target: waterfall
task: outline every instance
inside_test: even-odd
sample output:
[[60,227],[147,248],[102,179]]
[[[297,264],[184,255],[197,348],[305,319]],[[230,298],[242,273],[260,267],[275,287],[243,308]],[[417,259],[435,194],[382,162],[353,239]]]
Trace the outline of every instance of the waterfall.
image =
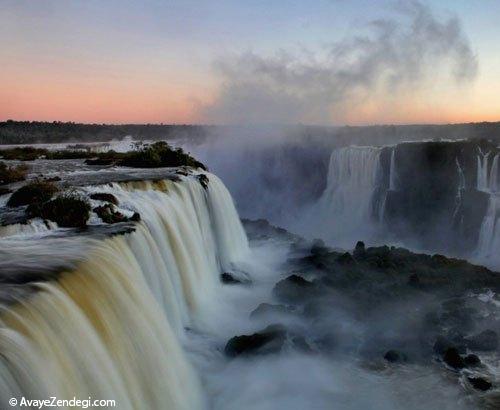
[[[181,177],[181,181],[132,182],[83,188],[88,191],[112,192],[118,199],[120,207],[139,212],[143,220],[135,225],[135,232],[102,240],[88,238],[86,255],[74,268],[61,274],[58,280],[37,284],[37,292],[13,305],[4,308],[0,318],[0,402],[3,408],[9,408],[2,400],[22,396],[33,398],[73,398],[115,399],[119,409],[202,409],[204,401],[200,383],[181,346],[186,327],[204,326],[208,304],[214,303],[220,270],[229,268],[248,253],[248,243],[228,192],[217,177],[208,173],[209,185],[205,190],[195,176]],[[58,250],[51,247],[55,259]],[[22,247],[22,240],[13,241]],[[38,246],[42,248],[44,242],[40,239]]]
[[491,168],[489,176],[489,187],[490,191],[495,192],[499,190],[500,188],[498,183],[498,179],[499,167],[498,169],[499,156],[500,154],[496,154],[494,157]]
[[330,159],[327,182],[327,186],[318,203],[318,209],[313,212],[320,216],[319,227],[320,232],[324,232],[325,237],[335,240],[345,240],[346,244],[352,245],[352,241],[356,235],[371,233],[374,227],[375,217],[373,201],[375,192],[381,177],[380,155],[383,148],[350,146],[334,150]]
[[498,193],[499,188],[498,183],[498,169],[499,153],[494,156],[489,174],[488,173],[488,159],[490,152],[484,154],[480,151],[482,158],[478,154],[477,161],[478,172],[477,183],[477,189],[489,193],[490,196],[487,211],[481,225],[476,253],[479,258],[484,259],[490,262],[499,262],[498,254],[500,247],[500,227],[498,220],[500,213],[500,197]]
[[500,226],[499,222],[500,212],[500,196],[491,193],[487,211],[482,223],[480,231],[477,249],[477,257],[489,259],[494,258],[499,258],[500,240]]
[[483,191],[488,189],[488,159],[491,152],[483,153],[480,148],[477,157],[477,189]]
[[391,191],[395,191],[396,189],[397,176],[396,173],[395,156],[396,148],[393,148],[391,152],[390,165],[389,186],[389,190]]
[[463,169],[459,161],[458,157],[456,157],[455,160],[457,169],[458,179],[458,183],[457,192],[454,211],[453,214],[453,218],[454,220],[462,204],[463,197],[463,193],[466,188],[466,183],[465,174]]

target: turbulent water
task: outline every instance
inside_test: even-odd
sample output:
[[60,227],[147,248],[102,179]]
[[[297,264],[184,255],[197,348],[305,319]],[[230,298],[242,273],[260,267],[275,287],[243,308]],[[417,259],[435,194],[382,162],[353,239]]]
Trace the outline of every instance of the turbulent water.
[[[292,273],[310,275],[311,280],[320,278],[316,267],[306,269],[296,261],[312,257],[310,243],[276,228],[273,232],[258,232],[249,243],[229,191],[216,175],[200,171],[170,170],[168,177],[154,170],[128,171],[121,169],[97,170],[61,160],[57,172],[47,160],[33,165],[32,173],[51,176],[64,172],[64,182],[71,183],[80,194],[108,193],[117,197],[119,211],[128,217],[138,211],[141,221],[115,228],[106,225],[93,213],[87,232],[78,232],[33,218],[28,224],[13,224],[0,227],[1,312],[0,317],[0,407],[9,409],[9,397],[115,399],[119,409],[227,410],[322,409],[358,410],[363,409],[473,409],[478,405],[466,378],[444,368],[441,363],[415,361],[392,367],[378,352],[400,342],[411,352],[427,309],[434,302],[434,295],[422,300],[404,300],[363,313],[355,301],[337,291],[314,320],[307,316],[308,305],[295,315],[249,315],[262,303],[276,303],[273,287]],[[273,205],[272,215],[287,214],[287,221],[302,233],[350,249],[359,238],[377,243],[387,240],[386,199],[404,188],[397,147],[351,147],[333,149],[324,177],[325,184],[313,183],[316,194],[302,198],[292,195],[294,184],[264,199],[257,186],[247,187],[244,207],[251,208],[255,202],[261,202],[255,213],[264,212],[271,201],[282,201]],[[481,224],[475,255],[482,260],[494,259],[500,246],[498,156],[478,151],[474,186],[488,197],[488,206]],[[224,354],[224,346],[232,336],[252,333],[279,321],[295,333],[287,337],[280,354],[230,360]],[[456,209],[458,215],[470,179],[465,164],[453,157],[453,169],[458,182]],[[468,302],[491,314],[500,302],[495,294],[467,295]],[[479,374],[491,377],[499,372],[498,358],[485,356],[487,368]],[[220,274],[229,273],[244,284],[222,284]],[[269,181],[286,181],[277,164]],[[299,335],[310,350],[297,349],[295,335]],[[237,180],[236,165],[225,164]],[[208,185],[200,183],[199,174],[207,175]],[[92,208],[103,204],[98,200],[92,200]],[[257,182],[247,175],[243,183]],[[331,350],[322,350],[327,343]]]
[[[228,192],[215,175],[209,175],[210,183],[206,191],[195,178],[184,178],[181,183],[166,180],[155,182],[134,182],[82,188],[89,193],[96,190],[112,193],[119,199],[121,207],[141,212],[142,220],[135,232],[103,240],[87,239],[84,247],[80,238],[57,238],[55,226],[46,226],[35,221],[26,226],[16,225],[2,229],[2,251],[7,250],[9,258],[3,259],[21,270],[25,263],[22,259],[30,255],[34,248],[38,263],[46,270],[52,268],[49,258],[80,259],[69,272],[61,274],[56,282],[43,282],[33,286],[33,293],[6,309],[1,318],[0,350],[2,354],[0,362],[0,396],[4,401],[11,397],[47,398],[51,396],[115,399],[119,408],[180,409],[203,409],[205,401],[199,380],[181,347],[186,328],[203,329],[207,324],[219,282],[219,272],[232,268],[233,263],[248,256],[248,243]],[[19,261],[12,259],[18,253]],[[5,401],[1,408],[9,407]]]

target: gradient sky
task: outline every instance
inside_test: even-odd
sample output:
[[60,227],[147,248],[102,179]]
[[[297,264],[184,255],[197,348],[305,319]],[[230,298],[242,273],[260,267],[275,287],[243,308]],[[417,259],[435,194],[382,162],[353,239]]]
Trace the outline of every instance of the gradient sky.
[[[0,119],[129,123],[159,122],[168,123],[215,122],[203,107],[216,104],[224,80],[214,68],[214,62],[232,56],[250,52],[270,56],[285,50],[306,49],[310,51],[354,35],[369,21],[389,15],[397,5],[395,1],[353,0],[266,0],[195,0],[144,0],[140,1],[120,0],[0,0],[0,34],[3,41],[0,50]],[[424,2],[438,18],[458,17],[463,31],[478,61],[478,74],[472,81],[458,87],[427,83],[414,93],[405,91],[404,104],[396,109],[381,96],[367,104],[356,104],[331,117],[330,123],[341,124],[492,121],[500,119],[500,50],[498,43],[500,36],[500,2],[496,0],[438,0]]]

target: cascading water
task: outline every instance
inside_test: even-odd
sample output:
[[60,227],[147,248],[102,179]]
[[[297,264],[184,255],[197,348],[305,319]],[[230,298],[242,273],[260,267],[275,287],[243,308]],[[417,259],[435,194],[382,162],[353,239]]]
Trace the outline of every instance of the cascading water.
[[489,188],[488,183],[488,159],[491,152],[483,153],[480,148],[477,157],[477,190],[486,190]]
[[[120,201],[120,207],[140,212],[143,221],[135,225],[135,232],[102,240],[86,239],[86,256],[70,271],[61,274],[57,281],[40,283],[33,294],[4,309],[0,319],[0,400],[21,396],[44,399],[48,397],[114,399],[119,409],[200,409],[205,407],[200,383],[181,347],[185,327],[203,327],[206,319],[203,314],[209,302],[213,302],[220,270],[229,268],[248,252],[248,243],[229,194],[218,178],[208,173],[209,183],[206,190],[195,177],[183,177],[181,182],[170,181],[115,183],[108,186],[88,187],[83,190],[112,192]],[[19,245],[17,251],[21,256],[23,243],[4,236],[0,241],[11,241],[10,246]],[[57,259],[55,248],[50,248]]]
[[394,191],[396,191],[397,179],[396,167],[396,163],[395,158],[396,148],[393,148],[391,152],[390,166],[389,183],[389,190]]
[[381,177],[381,170],[380,155],[383,149],[375,147],[363,147],[351,146],[334,150],[330,159],[327,182],[327,186],[314,211],[315,217],[319,223],[315,232],[321,232],[324,238],[328,239],[337,244],[352,245],[353,240],[359,239],[360,234],[370,236],[376,228],[377,212],[374,212],[373,198]]
[[488,174],[488,154],[483,156],[483,162],[478,154],[478,176],[477,187],[490,194],[488,208],[482,223],[476,252],[479,258],[484,259],[488,262],[497,264],[500,263],[499,249],[500,251],[500,225],[499,221],[500,215],[500,196],[498,182],[498,168],[499,154],[495,155],[492,162],[490,171]]

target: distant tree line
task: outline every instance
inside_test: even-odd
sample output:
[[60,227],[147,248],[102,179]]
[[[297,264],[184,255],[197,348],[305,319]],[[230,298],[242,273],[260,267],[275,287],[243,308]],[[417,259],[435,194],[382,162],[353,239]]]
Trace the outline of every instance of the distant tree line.
[[[223,126],[151,124],[125,124],[121,125],[99,124],[85,124],[70,122],[57,122],[18,121],[8,120],[0,123],[0,144],[23,144],[46,143],[81,142],[101,142],[122,139],[129,136],[136,140],[187,140],[201,143],[207,138],[226,131],[237,137],[239,135],[237,127]],[[314,143],[341,145],[355,144],[360,145],[380,145],[396,143],[407,140],[478,139],[488,139],[500,144],[500,122],[471,123],[436,125],[385,125],[363,126],[316,126],[300,125],[287,127],[287,135],[291,140]],[[255,127],[256,134],[260,132],[265,134],[266,127]]]
[[197,125],[175,125],[153,124],[127,124],[119,125],[97,124],[85,124],[70,122],[57,122],[18,121],[8,120],[0,123],[0,144],[20,144],[76,142],[96,142],[109,141],[115,139],[120,140],[130,135],[133,139],[142,140],[205,139],[208,127]]

